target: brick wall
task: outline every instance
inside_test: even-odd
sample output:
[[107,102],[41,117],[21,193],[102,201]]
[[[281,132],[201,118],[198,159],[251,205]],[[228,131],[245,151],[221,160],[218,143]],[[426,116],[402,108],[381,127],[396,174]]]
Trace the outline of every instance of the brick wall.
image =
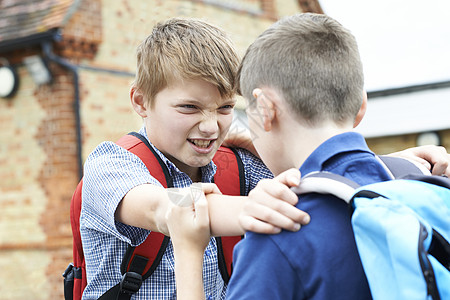
[[[54,82],[50,85],[44,85],[37,88],[23,66],[19,68],[21,83],[18,94],[12,99],[0,101],[1,119],[6,121],[2,124],[1,145],[1,165],[0,172],[2,180],[0,184],[1,189],[0,204],[3,212],[0,218],[1,254],[0,263],[3,267],[0,274],[2,299],[51,299],[51,296],[60,294],[61,280],[55,276],[60,274],[70,254],[71,240],[68,205],[72,193],[77,182],[77,173],[76,142],[73,105],[74,92],[71,75],[59,66],[51,65]],[[19,275],[24,277],[18,280]]]
[[[38,287],[44,287],[46,280],[45,272],[49,259],[45,256],[41,256],[42,252],[34,249],[38,244],[41,248],[45,243],[46,237],[44,229],[40,225],[40,219],[44,212],[47,202],[45,191],[37,179],[46,159],[46,154],[35,137],[41,122],[47,115],[34,98],[34,84],[28,76],[24,67],[18,69],[21,79],[20,88],[14,99],[0,99],[0,118],[2,131],[0,135],[0,206],[2,210],[0,217],[0,267],[2,271],[0,275],[0,293],[4,299],[22,299],[33,298],[31,294],[23,290],[19,283],[30,281]],[[36,263],[35,268],[31,263]]]

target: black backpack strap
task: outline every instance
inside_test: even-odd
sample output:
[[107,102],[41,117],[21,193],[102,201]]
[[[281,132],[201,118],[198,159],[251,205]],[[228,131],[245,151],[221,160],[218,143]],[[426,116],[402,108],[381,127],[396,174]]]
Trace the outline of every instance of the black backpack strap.
[[[129,246],[123,258],[121,266],[122,277],[121,281],[106,292],[98,300],[112,300],[116,299],[121,300],[129,300],[134,293],[138,292],[144,280],[151,276],[159,264],[170,239],[168,237],[156,232],[152,232],[146,240],[141,245],[134,247]],[[152,255],[142,255],[142,253],[147,254],[154,252],[158,247],[158,251],[156,257]],[[163,236],[163,240],[159,240],[159,236]],[[138,251],[141,255],[134,253]],[[147,251],[148,248],[151,251]]]
[[232,148],[230,148],[234,154],[235,155],[238,168],[239,179],[240,195],[242,196],[246,195],[245,180],[245,173],[244,166],[242,160],[239,155],[236,149]]
[[121,282],[117,284],[104,293],[98,300],[130,300],[132,295],[138,291],[142,283],[142,275],[135,273],[129,273],[131,274],[126,273],[122,278]]
[[142,280],[144,280],[151,276],[159,264],[166,249],[169,242],[170,238],[158,232],[151,232],[145,241],[136,247],[129,246],[123,257],[121,265],[121,273],[124,275],[129,272],[134,273],[138,273],[142,275]]

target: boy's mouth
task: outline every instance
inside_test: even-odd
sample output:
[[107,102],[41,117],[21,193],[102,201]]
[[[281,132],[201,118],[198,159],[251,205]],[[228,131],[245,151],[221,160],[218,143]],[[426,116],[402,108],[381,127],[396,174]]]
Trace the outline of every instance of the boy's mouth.
[[211,140],[193,139],[188,139],[189,142],[200,148],[205,148],[205,149],[209,147],[215,140]]

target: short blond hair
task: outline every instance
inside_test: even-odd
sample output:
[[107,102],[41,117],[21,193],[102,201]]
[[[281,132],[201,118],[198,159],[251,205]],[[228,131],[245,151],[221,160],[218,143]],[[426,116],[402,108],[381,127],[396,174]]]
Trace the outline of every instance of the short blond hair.
[[202,20],[185,18],[172,18],[156,24],[151,34],[137,47],[137,68],[136,75],[133,85],[140,90],[152,104],[157,93],[176,80],[189,79],[202,79],[216,86],[223,98],[232,98],[236,92],[236,74],[239,63],[239,57],[231,41],[223,30]]

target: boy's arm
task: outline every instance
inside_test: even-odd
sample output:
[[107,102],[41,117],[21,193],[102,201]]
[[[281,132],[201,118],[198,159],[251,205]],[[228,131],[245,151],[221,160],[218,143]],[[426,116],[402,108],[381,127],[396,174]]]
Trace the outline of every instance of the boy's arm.
[[248,197],[229,196],[214,194],[207,194],[211,224],[211,233],[216,236],[242,235],[247,231],[269,234],[277,233],[284,229],[292,231],[300,230],[300,226],[309,223],[309,215],[293,206],[299,201],[297,195],[288,188],[299,184],[300,178],[300,171],[295,169],[291,169],[280,174],[274,179],[267,179],[261,180],[255,188],[250,192]]
[[450,178],[450,155],[444,147],[431,145],[409,148],[405,150],[388,154],[391,156],[395,156],[411,160],[416,162],[426,167],[434,175],[444,175]]
[[123,198],[116,209],[115,216],[116,221],[129,225],[169,235],[165,217],[167,210],[169,198],[165,188],[152,184],[142,184],[131,189]]
[[[298,170],[293,169],[278,176],[277,181],[263,180],[258,184],[259,188],[250,192],[249,196],[230,196],[219,194],[217,188],[214,184],[201,184],[208,200],[211,223],[211,233],[216,236],[228,236],[241,235],[248,231],[270,234],[278,232],[282,229],[297,231],[303,225],[309,223],[309,215],[293,206],[299,201],[297,197],[286,185],[292,186],[298,184],[300,176]],[[166,189],[152,184],[142,184],[130,190],[119,204],[115,213],[116,220],[125,224],[163,233],[169,235],[166,220],[169,198]]]
[[191,299],[196,300],[200,300],[205,298],[203,286],[202,273],[203,256],[205,248],[209,242],[210,238],[210,226],[208,212],[208,205],[205,197],[201,193],[200,197],[196,197],[198,200],[186,207],[179,206],[169,203],[166,218],[167,224],[171,237],[174,248],[175,264],[175,271],[177,291],[177,298],[184,300]]

